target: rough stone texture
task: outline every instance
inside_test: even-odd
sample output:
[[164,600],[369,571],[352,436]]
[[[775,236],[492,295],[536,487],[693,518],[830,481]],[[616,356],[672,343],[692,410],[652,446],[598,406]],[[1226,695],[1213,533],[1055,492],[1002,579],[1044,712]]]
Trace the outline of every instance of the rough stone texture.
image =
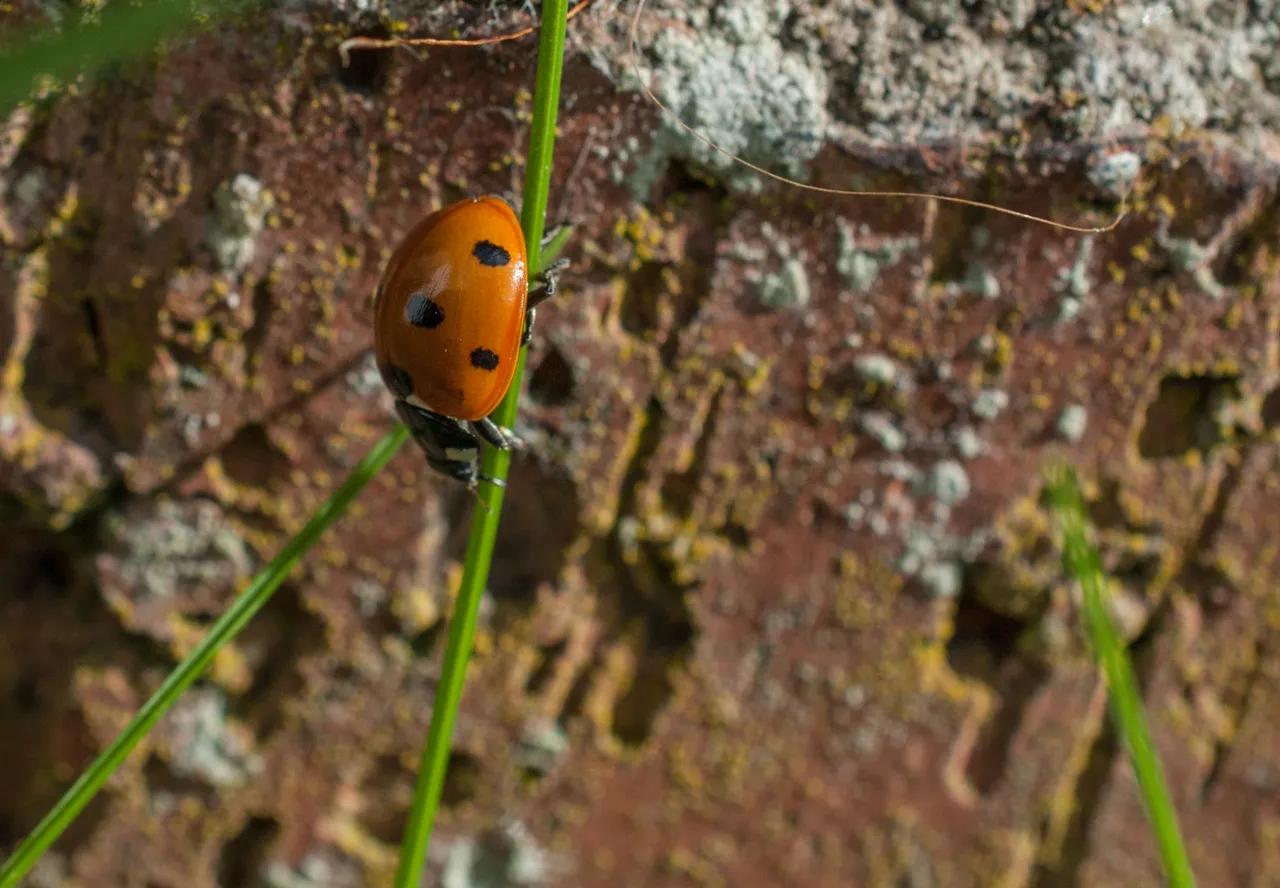
[[[562,294],[540,313],[520,431],[535,447],[517,459],[431,861],[430,884],[933,886],[1134,886],[1159,884],[1157,856],[1084,642],[1041,493],[1040,469],[1062,456],[1079,468],[1201,885],[1257,888],[1280,873],[1280,576],[1280,337],[1276,144],[1280,10],[1274,3],[976,2],[652,3],[641,77],[707,132],[755,161],[829,187],[942,190],[1087,225],[1108,222],[1116,190],[1140,172],[1134,210],[1115,232],[1087,237],[953,205],[823,197],[752,181],[663,123],[623,68],[627,22],[619,5],[604,0],[572,26],[551,216],[577,224]],[[370,354],[371,288],[397,237],[430,209],[473,192],[519,195],[534,66],[533,42],[427,54],[361,53],[343,70],[335,46],[353,32],[493,33],[525,20],[517,4],[285,3],[172,46],[160,60],[9,116],[0,138],[0,361],[0,651],[0,849],[22,836],[392,421]],[[395,864],[473,502],[405,447],[41,865],[32,885],[333,886],[385,884]]]

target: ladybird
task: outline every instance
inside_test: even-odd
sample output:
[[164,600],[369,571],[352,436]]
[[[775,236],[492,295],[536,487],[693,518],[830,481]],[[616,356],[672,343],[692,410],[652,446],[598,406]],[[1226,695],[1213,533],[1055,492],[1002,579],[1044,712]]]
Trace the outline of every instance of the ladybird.
[[393,253],[379,281],[374,304],[374,345],[378,371],[395,399],[395,409],[435,471],[473,487],[480,481],[502,483],[479,472],[479,439],[503,451],[521,444],[514,434],[489,418],[513,382],[519,351],[531,337],[537,306],[556,293],[556,273],[568,263],[563,260],[550,266],[538,277],[534,291],[530,293],[525,236],[514,210],[501,198],[489,196],[465,199],[432,212],[411,229]]

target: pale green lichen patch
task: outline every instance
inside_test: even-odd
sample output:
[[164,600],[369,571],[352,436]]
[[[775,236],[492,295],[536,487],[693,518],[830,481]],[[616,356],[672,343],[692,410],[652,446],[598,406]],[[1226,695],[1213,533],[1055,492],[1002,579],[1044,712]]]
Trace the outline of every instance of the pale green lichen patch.
[[798,259],[791,259],[786,261],[778,272],[765,277],[760,286],[759,297],[762,303],[773,309],[794,310],[802,309],[809,305],[811,295],[810,285],[804,262]]
[[[654,66],[643,75],[677,115],[723,149],[762,166],[795,177],[804,177],[806,165],[823,144],[827,128],[827,79],[822,69],[811,64],[804,55],[787,50],[776,35],[785,13],[761,0],[747,0],[709,12],[706,8],[681,8],[670,12],[701,26],[662,29],[653,45]],[[665,120],[650,151],[655,159],[640,166],[650,174],[632,181],[633,193],[646,196],[667,157],[688,158],[716,174],[734,189],[760,190],[761,178]]]
[[918,237],[908,236],[893,238],[868,238],[865,231],[855,232],[854,227],[841,221],[838,228],[839,241],[836,267],[855,293],[864,293],[874,286],[883,270],[900,262],[905,255],[919,247],[920,243]]
[[247,574],[251,566],[249,556],[241,538],[221,520],[219,508],[211,503],[196,503],[193,509],[185,509],[172,502],[160,502],[154,514],[136,521],[120,520],[115,533],[128,554],[120,561],[121,577],[146,596],[171,597],[184,588],[196,588],[217,580],[223,581]]
[[512,888],[545,884],[568,862],[540,846],[524,824],[512,818],[506,818],[498,825],[472,837],[463,838],[454,842],[444,867],[441,884],[445,888]]
[[206,240],[223,270],[234,272],[243,271],[253,259],[258,238],[263,232],[267,215],[275,206],[275,199],[259,180],[247,173],[241,173],[220,185],[214,194],[214,213],[210,219]]
[[243,787],[262,772],[265,763],[252,749],[250,735],[244,726],[230,723],[227,718],[225,693],[216,687],[189,691],[175,706],[168,716],[163,735],[168,742],[171,766],[177,775],[191,777],[220,788]]

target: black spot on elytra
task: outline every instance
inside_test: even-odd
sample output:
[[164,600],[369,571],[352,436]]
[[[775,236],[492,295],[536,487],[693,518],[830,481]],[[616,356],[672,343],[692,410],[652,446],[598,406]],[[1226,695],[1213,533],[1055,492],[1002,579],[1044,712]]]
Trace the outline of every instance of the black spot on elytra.
[[409,397],[413,392],[412,380],[408,372],[393,364],[385,364],[378,367],[386,386],[396,397],[401,399]]
[[427,329],[433,329],[439,326],[445,319],[444,311],[435,301],[427,298],[420,293],[414,292],[406,302],[405,313],[406,321],[417,327]]
[[470,353],[470,361],[473,367],[484,370],[489,371],[495,370],[499,364],[499,357],[493,352],[484,348],[477,348]]
[[491,267],[501,267],[507,265],[510,261],[510,254],[503,248],[485,239],[476,243],[473,249],[473,254],[483,265]]

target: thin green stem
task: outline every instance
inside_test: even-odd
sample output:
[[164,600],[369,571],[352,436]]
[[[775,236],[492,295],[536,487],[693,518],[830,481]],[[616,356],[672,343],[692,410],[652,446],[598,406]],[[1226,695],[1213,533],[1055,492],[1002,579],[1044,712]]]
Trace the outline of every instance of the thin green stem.
[[[452,735],[473,643],[480,602],[487,583],[503,501],[503,488],[483,483],[479,495],[482,503],[475,510],[464,563],[464,572],[449,631],[442,673],[421,762],[395,883],[396,888],[417,888],[421,883],[427,849],[446,775]],[[529,275],[543,267],[540,251],[548,199],[562,71],[568,0],[544,0],[532,121],[522,209],[522,225],[527,246]],[[512,385],[492,417],[501,426],[511,428],[515,422],[525,362],[525,349],[520,350]],[[499,479],[507,479],[511,458],[510,452],[485,448],[484,473]]]
[[1112,621],[1106,606],[1106,579],[1097,553],[1088,541],[1086,511],[1073,473],[1068,467],[1059,467],[1050,474],[1049,490],[1064,536],[1064,564],[1081,585],[1086,626],[1107,683],[1111,710],[1135,772],[1170,885],[1174,888],[1194,888],[1196,883],[1182,839],[1176,814],[1146,722],[1141,697],[1124,642]]
[[0,888],[13,888],[97,793],[120,764],[185,691],[205,672],[220,648],[235,637],[270,598],[294,566],[408,438],[408,430],[399,423],[374,448],[266,568],[253,581],[216,622],[193,652],[177,667],[104,752],[90,766],[0,868]]

